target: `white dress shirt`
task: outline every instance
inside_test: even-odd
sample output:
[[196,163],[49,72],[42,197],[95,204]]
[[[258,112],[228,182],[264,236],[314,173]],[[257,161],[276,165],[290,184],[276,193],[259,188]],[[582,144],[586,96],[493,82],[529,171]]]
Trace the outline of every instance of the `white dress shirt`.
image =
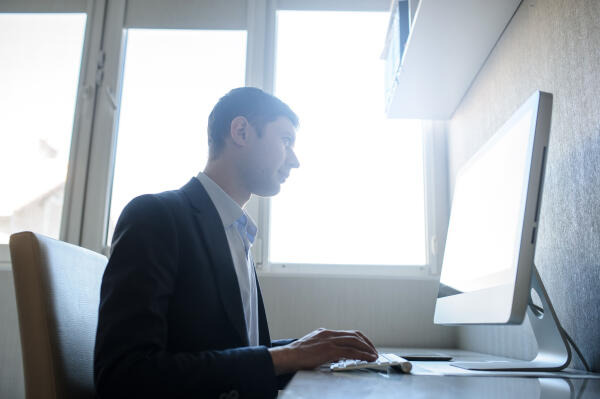
[[258,321],[258,304],[256,279],[253,258],[250,250],[258,229],[254,222],[232,198],[216,183],[202,172],[196,177],[202,184],[216,208],[223,224],[233,261],[240,289],[249,342],[250,347],[259,345]]

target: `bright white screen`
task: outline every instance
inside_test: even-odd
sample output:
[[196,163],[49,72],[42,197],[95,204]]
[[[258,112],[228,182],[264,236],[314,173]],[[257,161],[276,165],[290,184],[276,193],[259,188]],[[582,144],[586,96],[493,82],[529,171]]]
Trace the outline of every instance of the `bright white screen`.
[[532,111],[523,113],[507,130],[492,138],[469,162],[459,173],[456,183],[441,278],[441,283],[462,292],[467,292],[505,284],[512,284],[515,276],[524,212],[524,202],[526,197],[532,144],[531,137]]

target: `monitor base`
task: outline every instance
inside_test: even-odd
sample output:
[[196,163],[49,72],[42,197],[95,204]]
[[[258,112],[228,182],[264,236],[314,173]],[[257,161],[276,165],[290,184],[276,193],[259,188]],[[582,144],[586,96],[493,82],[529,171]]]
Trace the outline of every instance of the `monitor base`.
[[450,365],[460,368],[469,370],[490,371],[559,371],[567,366],[557,367],[555,363],[539,362],[520,360],[512,360],[510,361],[497,361],[463,362],[451,362]]
[[519,360],[478,362],[450,362],[452,366],[471,370],[506,371],[559,371],[567,367],[571,359],[571,350],[559,321],[552,306],[551,302],[542,282],[536,266],[532,264],[531,277],[531,288],[536,291],[541,301],[541,307],[534,304],[530,294],[527,312],[538,346],[538,354],[532,361]]

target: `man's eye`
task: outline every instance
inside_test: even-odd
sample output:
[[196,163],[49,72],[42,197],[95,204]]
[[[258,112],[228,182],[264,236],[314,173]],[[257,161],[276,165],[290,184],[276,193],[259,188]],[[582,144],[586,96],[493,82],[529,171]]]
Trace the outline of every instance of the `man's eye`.
[[292,142],[290,138],[289,137],[285,137],[282,139],[285,146],[287,147],[291,146]]

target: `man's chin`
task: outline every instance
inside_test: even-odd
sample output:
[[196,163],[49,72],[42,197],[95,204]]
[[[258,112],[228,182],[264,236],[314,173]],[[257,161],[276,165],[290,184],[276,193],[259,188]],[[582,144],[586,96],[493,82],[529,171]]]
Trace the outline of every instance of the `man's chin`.
[[269,197],[277,195],[280,192],[281,188],[281,184],[277,184],[270,187],[266,187],[256,191],[254,194],[263,197]]

